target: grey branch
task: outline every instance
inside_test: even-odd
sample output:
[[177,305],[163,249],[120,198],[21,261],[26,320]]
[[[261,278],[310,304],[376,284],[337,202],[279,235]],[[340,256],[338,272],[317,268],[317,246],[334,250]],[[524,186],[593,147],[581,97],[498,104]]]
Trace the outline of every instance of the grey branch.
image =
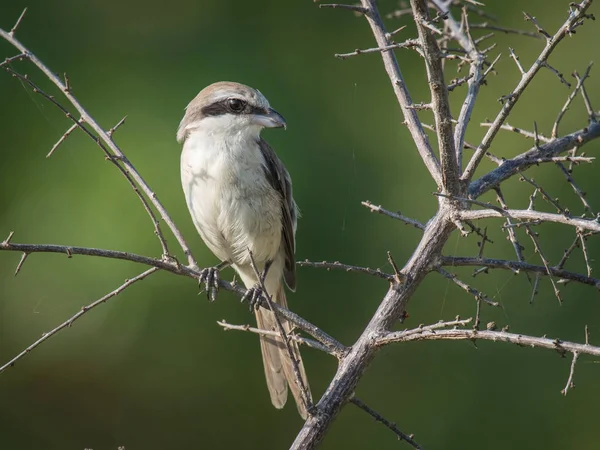
[[[98,144],[101,139],[104,143],[127,169],[128,173],[142,190],[149,200],[156,208],[159,212],[161,216],[172,232],[185,254],[190,266],[198,267],[185,240],[166,210],[156,195],[142,177],[137,170],[125,156],[121,150],[108,134],[83,107],[63,81],[38,58],[18,40],[14,36],[14,31],[20,22],[20,18],[11,32],[7,32],[0,28],[0,36],[24,54],[26,54],[28,59],[39,69],[43,72],[46,77],[57,86],[81,116],[82,120],[87,124],[96,132],[99,137],[91,136],[93,140]],[[152,219],[158,234],[160,229],[157,221]],[[160,242],[163,244],[163,252],[167,255],[164,239]],[[76,121],[71,115],[72,121]]]
[[[216,322],[225,330],[232,330],[248,332],[261,335],[276,337],[280,337],[279,331],[274,331],[261,329],[247,325],[238,325],[230,324],[224,320]],[[301,344],[324,352],[337,357],[341,357],[344,353],[336,352],[313,339],[305,338],[294,333],[292,333],[287,336],[300,344]]]
[[494,120],[492,125],[487,132],[467,166],[461,178],[467,181],[471,179],[498,131],[505,121],[512,109],[521,97],[521,95],[546,61],[561,40],[565,37],[571,34],[573,27],[584,18],[587,10],[591,4],[593,0],[584,0],[572,8],[568,18],[559,28],[555,34],[546,40],[546,44],[543,50],[529,69],[522,77],[517,85],[505,99],[504,105]]
[[359,408],[364,411],[376,420],[376,421],[381,423],[388,428],[397,436],[399,440],[407,442],[411,446],[416,449],[422,449],[422,447],[414,440],[414,436],[408,435],[400,430],[395,423],[391,422],[378,413],[363,402],[354,396],[349,401]]
[[473,220],[498,217],[507,217],[513,219],[528,220],[533,221],[558,223],[579,228],[585,230],[600,232],[600,222],[595,219],[590,219],[580,218],[559,214],[549,213],[532,210],[520,210],[510,209],[506,210],[496,209],[485,209],[481,210],[464,210],[456,213],[458,220]]
[[[549,65],[548,58],[558,43],[591,16],[586,13],[592,0],[571,3],[569,18],[552,37],[532,16],[527,15],[546,44],[533,65],[526,70],[511,49],[511,55],[521,73],[521,79],[510,93],[502,98],[503,105],[478,147],[468,144],[464,140],[469,121],[482,84],[500,56],[490,63],[485,59],[494,45],[480,51],[477,46],[491,35],[473,39],[466,11],[484,15],[475,1],[411,0],[411,14],[417,27],[418,39],[398,44],[392,40],[393,34],[386,31],[375,0],[361,0],[359,5],[321,5],[326,7],[350,10],[366,18],[377,46],[353,53],[379,52],[409,132],[425,165],[438,188],[438,210],[426,224],[367,202],[362,203],[371,211],[386,215],[422,230],[421,238],[409,260],[399,264],[387,253],[394,273],[388,274],[376,269],[338,263],[298,263],[300,265],[357,272],[379,277],[389,283],[388,290],[368,324],[354,343],[347,347],[302,317],[265,299],[258,302],[261,307],[270,306],[276,313],[313,338],[307,338],[279,331],[265,331],[250,327],[220,323],[224,328],[282,336],[334,355],[339,361],[337,372],[292,445],[291,449],[313,449],[318,445],[345,404],[352,402],[389,427],[401,438],[417,448],[413,440],[353,396],[363,374],[381,347],[392,343],[422,340],[489,340],[554,350],[561,354],[572,353],[573,359],[565,393],[572,386],[576,361],[580,354],[600,355],[600,347],[589,345],[586,331],[586,344],[581,344],[492,330],[464,329],[471,319],[458,319],[398,332],[391,331],[406,317],[406,306],[420,284],[430,272],[437,271],[474,296],[478,305],[474,326],[478,328],[482,302],[495,303],[450,272],[448,266],[474,266],[476,275],[495,268],[535,274],[534,296],[541,276],[553,278],[554,287],[570,281],[591,285],[600,289],[600,280],[591,276],[592,268],[586,238],[600,231],[600,220],[571,216],[566,208],[558,207],[560,214],[535,211],[533,201],[538,193],[548,196],[537,184],[531,198],[531,208],[524,210],[508,208],[499,187],[502,182],[534,165],[549,162],[559,166],[581,199],[584,195],[570,175],[574,164],[592,159],[576,153],[578,148],[600,136],[600,128],[584,85],[589,70],[581,77],[575,74],[577,84],[555,122],[555,129],[550,138],[539,135],[534,122],[534,133],[518,131],[535,141],[531,149],[509,160],[490,155],[499,167],[472,182],[473,176],[499,130],[509,127],[506,121],[512,109],[540,69],[546,67],[559,75],[560,81],[566,82],[558,71]],[[158,258],[102,249],[54,245],[36,245],[12,243],[13,232],[0,245],[0,250],[21,253],[17,274],[32,253],[58,253],[68,256],[83,255],[132,261],[150,268],[84,308],[2,366],[0,371],[13,364],[34,348],[96,306],[121,292],[132,284],[159,270],[199,280],[204,272],[197,266],[185,241],[155,194],[111,137],[124,120],[107,131],[92,118],[73,95],[66,74],[63,80],[52,72],[14,37],[22,15],[9,33],[0,29],[0,36],[21,52],[0,62],[0,67],[18,78],[61,110],[73,123],[50,153],[78,128],[94,141],[127,178],[149,214],[163,248],[163,256]],[[393,50],[409,44],[424,58],[431,99],[419,104],[413,102]],[[544,256],[532,226],[553,221],[573,228],[577,236],[558,264],[553,267]],[[518,262],[484,257],[483,245],[488,241],[487,234],[469,221],[498,217],[504,219],[504,226],[516,251]],[[77,112],[77,118],[51,95],[44,92],[27,77],[14,71],[9,65],[16,60],[29,60],[57,86]],[[441,256],[449,238],[457,229],[468,232],[465,223],[483,239],[477,257]],[[589,122],[588,127],[558,138],[558,125],[577,92],[583,97]],[[153,208],[157,210],[175,236],[188,261],[185,266],[170,257]],[[525,227],[542,259],[543,265],[525,263],[515,231],[519,227]],[[457,120],[453,120],[448,99],[448,90],[466,82],[468,88]],[[563,266],[577,247],[582,248],[587,275],[566,271]],[[446,83],[444,63],[456,60],[459,68],[468,64],[470,73],[457,80]],[[490,189],[496,189],[501,208],[476,199]],[[243,297],[248,291],[237,284],[219,280],[219,286]],[[434,128],[422,123],[418,115],[418,109],[426,109],[434,115]],[[438,137],[439,159],[426,136],[425,128],[432,128]],[[466,7],[459,23],[448,10],[449,5]],[[464,148],[472,148],[475,152],[461,175]],[[429,16],[431,8],[438,13],[433,18]],[[451,48],[448,42],[456,42],[459,48]],[[473,204],[485,208],[471,211]]]
[[571,353],[586,354],[596,356],[600,356],[600,347],[587,344],[582,344],[543,337],[536,337],[495,330],[443,329],[441,330],[417,332],[409,334],[401,331],[387,334],[379,338],[377,342],[378,347],[394,343],[427,340],[468,340],[472,341],[483,340],[511,343],[522,347],[543,348],[557,351],[560,354]]
[[155,267],[152,267],[135,277],[125,281],[124,283],[114,290],[95,301],[81,308],[81,310],[65,321],[50,331],[42,334],[40,338],[30,345],[20,353],[1,366],[0,367],[0,374],[9,367],[13,367],[15,363],[41,344],[63,329],[69,327],[78,319],[92,309],[101,304],[106,302],[111,298],[119,294],[133,284],[145,278],[159,269]]
[[540,158],[549,158],[560,155],[576,146],[580,147],[594,139],[600,137],[600,123],[592,123],[587,127],[537,147],[535,146],[526,152],[503,162],[499,167],[492,171],[473,181],[469,187],[469,197],[476,198],[491,189],[497,186],[503,181],[525,170],[530,167],[539,163]]
[[[166,271],[177,275],[186,276],[198,280],[201,275],[201,269],[182,265],[173,260],[158,259],[126,252],[92,248],[55,245],[29,244],[12,243],[13,231],[7,238],[0,243],[0,251],[12,251],[28,255],[32,253],[56,253],[65,255],[70,258],[75,255],[83,255],[130,261]],[[277,314],[296,325],[300,329],[310,335],[330,350],[333,354],[343,354],[346,349],[343,345],[316,326],[291,311],[276,304],[272,304],[273,308]],[[240,297],[244,297],[247,290],[239,285],[230,283],[220,278],[219,286],[224,289],[233,292]],[[24,352],[20,357],[26,356]]]
[[489,258],[463,257],[455,256],[443,256],[441,262],[442,266],[470,266],[485,267],[491,269],[505,269],[510,270],[516,273],[521,272],[528,272],[543,275],[551,275],[559,278],[559,282],[572,281],[592,286],[600,290],[600,279],[569,271],[562,269],[560,263],[555,266],[546,267],[527,263],[523,261],[518,261]]
[[[405,120],[407,126],[417,147],[417,149],[424,163],[437,185],[441,186],[442,177],[441,172],[440,163],[432,149],[422,124],[415,110],[409,107],[414,103],[409,93],[394,53],[390,51],[386,51],[381,53],[385,69],[391,82],[395,95],[403,113]],[[361,5],[366,11],[365,15],[379,48],[384,48],[392,44],[379,13],[375,0],[361,0]]]

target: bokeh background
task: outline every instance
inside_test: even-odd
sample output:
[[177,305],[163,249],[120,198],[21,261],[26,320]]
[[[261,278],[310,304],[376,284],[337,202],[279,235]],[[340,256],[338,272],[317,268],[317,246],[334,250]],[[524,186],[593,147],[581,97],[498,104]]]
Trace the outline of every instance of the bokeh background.
[[[174,137],[186,103],[203,87],[217,80],[236,80],[259,88],[288,120],[288,131],[272,130],[264,134],[289,168],[303,216],[298,229],[298,259],[334,260],[391,270],[385,258],[389,249],[400,264],[409,257],[420,237],[419,231],[385,217],[370,214],[359,202],[367,199],[425,222],[435,210],[434,186],[415,151],[377,53],[341,61],[332,54],[374,45],[366,22],[349,11],[320,10],[312,1],[76,1],[10,0],[0,4],[0,26],[9,30],[25,5],[30,8],[17,36],[57,73],[67,72],[76,95],[102,125],[109,129],[125,115],[129,116],[115,138],[164,203],[203,266],[217,262],[202,244],[188,216],[179,182],[179,147]],[[287,449],[302,424],[292,403],[280,412],[270,406],[255,335],[222,331],[215,321],[254,323],[246,307],[226,291],[211,305],[192,280],[158,272],[90,313],[0,375],[0,440],[4,449],[127,449],[222,448]],[[575,378],[577,389],[562,397],[571,361],[550,351],[520,348],[501,343],[431,342],[399,345],[382,350],[358,386],[357,395],[430,449],[597,448],[600,437],[600,367],[593,358],[581,356]],[[0,239],[15,231],[14,242],[64,244],[115,249],[158,256],[161,251],[148,218],[126,182],[92,142],[76,131],[50,160],[44,156],[71,123],[52,106],[6,73],[0,73]],[[18,277],[12,276],[20,255],[3,251],[0,255],[0,362],[5,362],[40,336],[144,268],[125,262],[45,254],[31,255]],[[562,288],[564,304],[559,306],[548,280],[541,280],[539,294],[530,305],[531,286],[525,277],[499,271],[473,279],[469,268],[455,271],[501,304],[501,309],[483,308],[483,323],[494,321],[517,332],[583,342],[586,323],[593,343],[600,344],[600,305],[596,289],[571,285]],[[359,336],[386,290],[386,283],[365,276],[300,268],[298,292],[289,296],[291,308],[349,346]],[[538,40],[496,33],[497,49],[503,56],[482,92],[466,139],[477,143],[484,131],[477,124],[499,111],[497,99],[514,87],[519,75],[507,52],[510,45],[529,66],[543,44]],[[437,274],[430,275],[409,304],[407,327],[475,313],[474,299]],[[547,134],[569,91],[549,70],[541,72],[508,122]],[[351,404],[344,409],[322,445],[322,449],[409,448]],[[489,2],[488,11],[507,27],[533,29],[521,17],[525,6],[551,33],[565,20],[568,1]],[[573,69],[581,72],[598,54],[599,27],[591,21],[564,42],[550,61],[570,82]],[[583,209],[557,168],[549,166],[528,172],[576,214]],[[315,398],[319,398],[336,370],[334,359],[305,348],[304,355]],[[398,51],[401,66],[416,102],[429,99],[421,60],[413,51]],[[574,237],[573,232],[557,225],[538,228],[546,254],[555,264]],[[576,168],[576,176],[595,210],[600,209],[596,165]],[[501,132],[491,151],[509,158],[532,145],[520,137]],[[486,247],[487,256],[514,257],[497,220],[487,230],[494,244]],[[515,180],[506,184],[505,193],[512,208],[526,207],[532,188]],[[451,237],[446,254],[476,255],[477,237]],[[585,126],[586,114],[578,98],[560,128],[565,133]],[[30,64],[12,66],[58,95]],[[600,83],[594,70],[587,86],[592,101],[599,105]],[[540,263],[530,242],[521,236],[528,261]],[[584,271],[582,254],[577,252],[567,267]],[[454,112],[459,110],[465,87],[452,93]],[[17,54],[6,42],[0,42],[0,59]],[[380,1],[382,13],[396,9],[395,1]],[[389,30],[409,23],[409,19],[387,21]],[[598,242],[588,241],[592,260],[599,252]],[[600,145],[596,141],[584,149],[593,156]],[[400,38],[414,34],[410,25]]]

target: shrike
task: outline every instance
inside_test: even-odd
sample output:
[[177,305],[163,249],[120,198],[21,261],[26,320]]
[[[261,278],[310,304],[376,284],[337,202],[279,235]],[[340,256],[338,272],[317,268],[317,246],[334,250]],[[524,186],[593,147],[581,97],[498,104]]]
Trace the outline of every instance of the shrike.
[[[289,174],[281,161],[260,134],[263,128],[277,128],[287,126],[284,118],[270,106],[268,100],[257,90],[234,82],[217,82],[203,89],[189,104],[177,133],[177,141],[184,144],[181,159],[181,178],[187,204],[196,228],[207,246],[224,264],[232,266],[248,289],[257,287],[258,279],[252,266],[250,252],[259,271],[267,270],[264,286],[275,302],[287,307],[284,283],[293,291],[296,285],[295,261],[294,256],[297,207],[292,197],[292,186]],[[300,388],[296,385],[292,361],[282,339],[260,335],[260,341],[266,379],[272,403],[277,409],[285,406],[289,384],[301,417],[306,418],[307,412]],[[274,314],[262,307],[255,311],[258,327],[265,330],[278,331]],[[297,344],[290,340],[292,351],[298,363],[300,374],[307,389],[308,384]],[[290,332],[292,328],[288,322],[281,318],[285,332]]]

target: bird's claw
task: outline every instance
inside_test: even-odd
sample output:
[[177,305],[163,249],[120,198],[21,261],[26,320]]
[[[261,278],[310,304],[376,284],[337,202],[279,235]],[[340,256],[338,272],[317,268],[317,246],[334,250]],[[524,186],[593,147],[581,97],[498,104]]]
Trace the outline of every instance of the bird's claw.
[[248,301],[249,304],[249,308],[251,312],[258,309],[260,306],[263,294],[262,288],[258,285],[248,289],[241,299],[241,302]]
[[204,284],[204,288],[206,292],[208,300],[212,302],[216,300],[219,288],[219,267],[209,267],[201,270],[199,279],[198,280],[199,286],[202,293],[202,284]]

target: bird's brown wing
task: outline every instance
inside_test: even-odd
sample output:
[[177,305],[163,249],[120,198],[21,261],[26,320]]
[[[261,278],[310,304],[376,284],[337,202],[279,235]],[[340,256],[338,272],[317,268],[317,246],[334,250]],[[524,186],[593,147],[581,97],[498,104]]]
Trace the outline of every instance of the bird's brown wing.
[[284,279],[288,287],[294,292],[296,285],[295,257],[295,235],[297,216],[297,208],[292,196],[292,188],[291,179],[287,170],[281,161],[273,150],[264,139],[260,138],[258,143],[265,162],[265,173],[272,187],[281,195],[282,201],[282,243],[285,254]]

